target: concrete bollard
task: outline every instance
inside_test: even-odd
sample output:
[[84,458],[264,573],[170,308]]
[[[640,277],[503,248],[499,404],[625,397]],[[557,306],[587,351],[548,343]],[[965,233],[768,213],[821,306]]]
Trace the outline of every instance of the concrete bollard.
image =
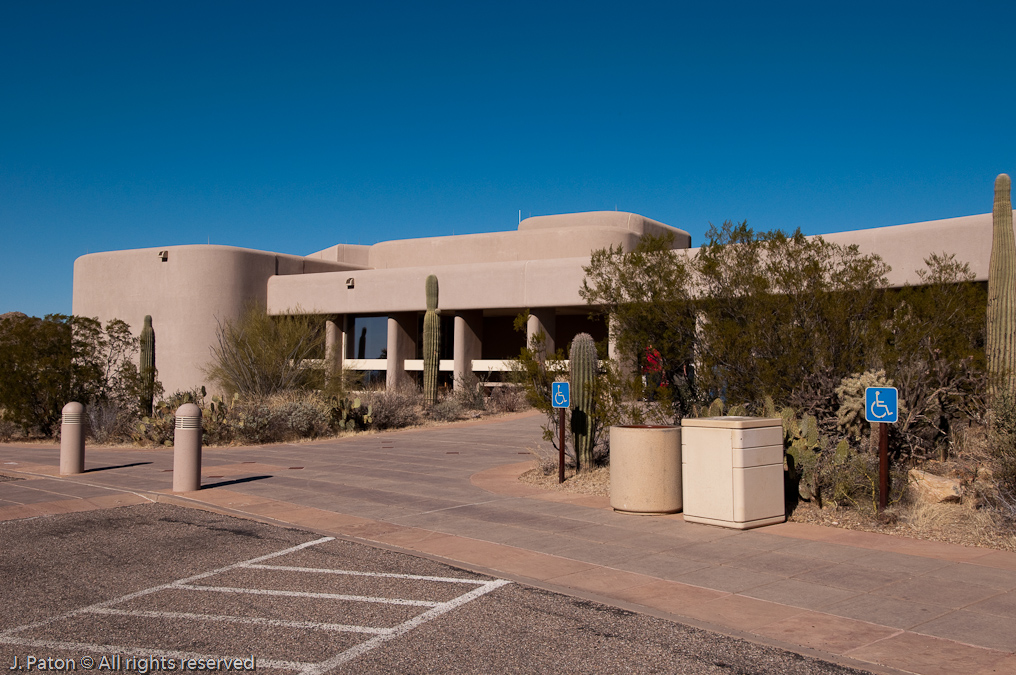
[[63,406],[61,424],[60,468],[60,475],[69,475],[80,474],[84,472],[84,454],[85,450],[84,429],[84,406],[77,402],[71,402]]
[[178,407],[175,415],[174,446],[173,492],[179,493],[199,490],[201,486],[201,456],[202,436],[201,411],[199,407],[191,402]]

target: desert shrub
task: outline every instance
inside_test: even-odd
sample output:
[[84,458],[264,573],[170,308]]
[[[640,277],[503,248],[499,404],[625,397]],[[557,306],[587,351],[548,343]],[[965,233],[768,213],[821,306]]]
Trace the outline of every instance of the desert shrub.
[[360,396],[364,403],[371,407],[373,420],[372,428],[380,430],[405,427],[417,422],[420,402],[420,392],[412,385],[389,390],[385,389],[365,392]]
[[140,380],[134,360],[138,346],[126,322],[114,319],[104,326],[94,319],[60,315],[49,315],[42,319],[11,312],[0,319],[0,361],[5,365],[0,371],[0,403],[6,421],[18,424],[24,432],[51,435],[57,431],[63,406],[69,401],[80,401],[88,408],[114,401],[126,416],[136,415],[140,391]]
[[213,361],[206,374],[228,393],[238,393],[245,399],[263,398],[294,389],[322,388],[323,384],[323,370],[307,367],[306,360],[323,357],[323,327],[310,315],[297,314],[275,317],[269,316],[264,308],[253,302],[247,304],[236,320],[219,322],[216,334],[216,344],[212,346]]
[[432,406],[428,411],[428,415],[433,419],[440,421],[454,421],[462,419],[464,412],[462,404],[455,398],[447,398]]
[[486,396],[484,390],[484,382],[472,372],[468,372],[465,377],[459,379],[456,383],[459,387],[455,391],[455,397],[463,408],[470,410],[484,410],[486,406]]
[[244,444],[263,444],[318,437],[332,433],[331,404],[316,392],[287,392],[270,397],[243,400],[238,394],[231,397],[214,396],[207,403],[205,391],[201,388],[192,391],[178,392],[156,404],[151,417],[144,418],[136,425],[132,436],[136,442],[144,444],[172,445],[176,410],[185,403],[196,403],[202,410],[203,442],[207,444],[226,444],[234,442]]
[[[870,431],[870,423],[866,422],[865,405],[865,390],[869,387],[894,387],[892,381],[887,378],[884,370],[870,371],[845,377],[835,391],[839,399],[840,403],[836,416],[836,424],[848,438],[858,441]],[[900,405],[900,418],[904,417],[906,413],[905,405]]]
[[8,442],[14,438],[19,433],[20,429],[18,424],[5,420],[1,410],[0,413],[0,442]]
[[[828,500],[838,505],[851,507],[861,511],[872,513],[877,511],[879,495],[879,460],[876,454],[861,452],[851,452],[842,461],[831,463],[823,467],[821,478]],[[890,463],[889,492],[887,501],[890,506],[901,504],[905,500],[908,481],[906,465],[899,463]]]
[[[130,435],[133,441],[141,445],[172,445],[175,425],[175,412],[182,405],[186,403],[193,403],[204,409],[205,389],[202,387],[187,391],[178,391],[156,402],[151,416],[147,416],[136,422]],[[203,425],[206,418],[203,413]]]
[[491,411],[497,413],[504,413],[517,412],[525,409],[529,407],[527,403],[524,389],[521,386],[507,383],[500,386],[494,387],[488,402],[488,406]]
[[1016,399],[1009,392],[1001,392],[994,400],[990,420],[990,431],[988,445],[994,464],[993,471],[998,491],[996,499],[1011,517],[1016,518]]
[[137,420],[136,406],[126,410],[120,402],[110,399],[99,399],[84,407],[87,420],[86,430],[89,437],[94,441],[101,444],[123,440],[129,437],[131,425]]
[[985,343],[987,295],[986,284],[976,282],[968,264],[956,261],[954,255],[934,254],[925,260],[925,268],[917,271],[921,285],[904,287],[891,296],[891,313],[887,323],[887,338],[882,357],[884,368],[899,390],[901,403],[906,409],[897,426],[899,441],[905,455],[924,458],[936,453],[941,460],[947,460],[955,441],[954,432],[972,423],[980,423],[986,411],[986,392],[988,388],[984,347]]

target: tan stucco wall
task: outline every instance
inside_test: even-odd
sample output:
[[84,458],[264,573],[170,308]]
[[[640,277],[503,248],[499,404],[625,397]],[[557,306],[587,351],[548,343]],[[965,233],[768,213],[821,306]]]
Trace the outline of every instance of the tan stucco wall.
[[359,245],[339,244],[308,255],[307,258],[324,260],[338,263],[349,269],[363,269],[369,267],[369,256],[371,245]]
[[969,263],[971,270],[979,281],[987,280],[992,240],[992,213],[894,226],[851,231],[822,235],[827,241],[845,245],[856,244],[862,253],[877,253],[893,267],[889,277],[890,285],[900,286],[905,283],[916,284],[919,280],[915,271],[925,267],[924,260],[934,253],[950,253],[956,255],[956,260]]
[[689,233],[634,214],[619,212],[591,212],[587,213],[532,217],[521,222],[518,231],[511,231],[380,242],[370,247],[369,268],[380,269],[414,267],[422,265],[442,266],[469,263],[490,263],[567,258],[586,256],[592,251],[619,244],[629,251],[644,233],[661,234],[665,232],[674,233],[674,248],[688,248],[691,240]]
[[[584,278],[583,265],[589,265],[589,257],[563,259],[459,265],[434,266],[305,275],[301,277],[274,277],[268,281],[268,309],[270,313],[286,313],[298,305],[305,310],[321,313],[346,313],[355,314],[421,311],[426,309],[424,288],[426,276],[437,274],[440,284],[439,306],[444,310],[491,309],[585,305],[578,292]],[[346,289],[346,279],[354,277],[354,289]]]
[[[159,377],[168,393],[206,383],[202,371],[210,357],[210,347],[215,341],[217,321],[236,317],[247,299],[265,303],[267,280],[274,275],[298,274],[337,267],[326,262],[309,260],[299,257],[224,246],[194,245],[96,253],[83,256],[75,260],[72,310],[75,315],[96,317],[104,323],[113,318],[125,320],[138,335],[146,314],[152,315],[156,339],[156,354]],[[162,262],[159,251],[168,251],[167,262]]]
[[[522,222],[518,231],[386,242],[372,246],[337,245],[306,258],[224,246],[183,246],[90,254],[75,261],[73,314],[123,319],[138,333],[145,314],[152,314],[157,338],[157,358],[160,376],[168,392],[203,384],[202,367],[208,362],[218,320],[235,317],[247,299],[265,303],[271,313],[287,313],[299,306],[303,311],[332,314],[384,314],[425,310],[424,283],[427,274],[436,273],[441,283],[440,307],[449,311],[504,310],[545,307],[580,307],[585,304],[579,293],[590,251],[619,243],[631,247],[642,232],[675,231],[678,245],[688,246],[685,233],[634,214],[611,212],[533,217]],[[828,241],[857,245],[863,253],[878,253],[891,265],[890,284],[918,282],[915,272],[931,253],[955,253],[958,260],[969,263],[978,280],[987,279],[991,244],[991,214],[824,235]],[[170,252],[164,264],[158,255],[160,249]],[[353,277],[354,289],[347,289],[346,280]],[[686,249],[686,255],[694,255],[698,249]],[[379,269],[361,269],[375,263]]]

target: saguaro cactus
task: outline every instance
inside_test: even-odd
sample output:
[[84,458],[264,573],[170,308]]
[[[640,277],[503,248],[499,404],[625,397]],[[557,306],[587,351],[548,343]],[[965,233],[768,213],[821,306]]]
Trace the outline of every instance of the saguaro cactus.
[[598,367],[595,343],[592,337],[586,333],[579,333],[572,341],[570,351],[570,391],[572,405],[571,426],[575,450],[577,472],[592,469],[593,457],[593,448],[595,441],[595,427],[593,418],[595,401],[594,391]]
[[423,385],[424,401],[427,406],[435,405],[437,398],[437,385],[439,365],[440,321],[438,310],[438,278],[434,275],[428,275],[425,286],[427,310],[425,314],[423,328],[423,359],[424,363],[423,376]]
[[995,181],[993,216],[993,237],[989,268],[987,315],[987,336],[986,353],[989,370],[994,379],[992,390],[993,396],[1005,392],[1013,395],[1016,381],[1016,243],[1014,239],[1011,198],[1011,180],[1007,174],[1000,174]]
[[155,357],[155,337],[151,316],[147,314],[144,318],[144,325],[140,338],[140,362],[141,390],[140,405],[143,416],[152,416],[156,374]]

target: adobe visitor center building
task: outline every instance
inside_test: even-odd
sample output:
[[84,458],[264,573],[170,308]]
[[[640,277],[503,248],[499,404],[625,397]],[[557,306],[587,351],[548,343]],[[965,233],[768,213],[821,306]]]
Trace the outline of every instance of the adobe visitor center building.
[[[527,218],[513,231],[388,241],[369,246],[340,244],[302,257],[219,245],[192,245],[95,253],[79,257],[74,263],[73,314],[106,321],[119,317],[140,333],[144,316],[151,314],[156,334],[159,377],[168,393],[206,384],[205,370],[219,323],[237,317],[247,302],[261,303],[273,316],[298,311],[322,316],[329,351],[344,368],[384,373],[390,387],[411,371],[422,370],[421,349],[426,277],[434,273],[439,281],[442,329],[440,371],[457,383],[472,371],[479,375],[504,370],[504,360],[517,357],[528,336],[513,329],[514,317],[529,309],[528,335],[544,330],[550,350],[567,345],[577,333],[588,332],[599,341],[608,335],[604,323],[589,318],[590,309],[579,293],[591,252],[617,244],[629,251],[644,234],[674,233],[674,247],[694,254],[689,233],[630,212],[591,212]],[[893,268],[888,279],[893,286],[919,282],[916,273],[932,253],[954,253],[958,261],[969,263],[977,281],[987,281],[992,238],[992,214],[822,235],[825,240],[844,245],[857,244],[862,253],[877,253]]]

